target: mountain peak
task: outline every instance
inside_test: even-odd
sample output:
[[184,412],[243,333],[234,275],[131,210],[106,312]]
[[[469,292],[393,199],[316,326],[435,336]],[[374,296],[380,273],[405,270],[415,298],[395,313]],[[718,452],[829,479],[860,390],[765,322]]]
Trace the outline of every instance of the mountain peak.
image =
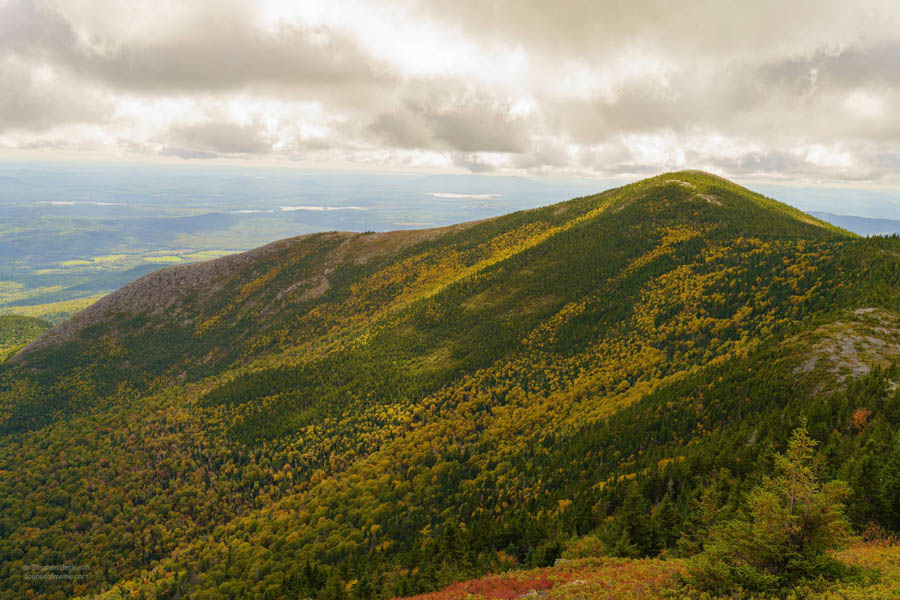
[[[84,594],[148,589],[161,598],[180,588],[189,597],[301,597],[309,595],[292,575],[347,560],[354,577],[391,578],[440,570],[455,556],[488,556],[481,568],[531,561],[538,547],[553,548],[565,523],[572,535],[607,527],[614,543],[640,518],[643,530],[673,532],[668,541],[653,534],[628,540],[629,552],[652,553],[679,540],[674,492],[701,499],[703,471],[753,477],[790,424],[809,412],[824,446],[847,458],[862,450],[873,465],[893,437],[871,444],[873,434],[893,436],[900,408],[885,395],[896,383],[899,251],[897,239],[856,239],[790,207],[709,174],[682,170],[558,204],[441,229],[384,233],[323,233],[285,240],[247,253],[148,274],[65,324],[0,368],[0,422],[9,503],[19,518],[4,520],[7,555],[26,557],[39,539],[51,559],[64,539],[71,563],[97,566]],[[0,597],[69,596],[55,582],[25,579],[14,569],[0,584]],[[53,519],[33,508],[34,497],[54,499]],[[110,482],[125,516],[110,521]],[[111,535],[144,542],[134,547],[108,544]],[[118,566],[104,576],[107,558]]]
[[735,235],[771,237],[852,237],[853,234],[783,203],[755,192],[718,175],[699,170],[681,170],[658,175],[600,194],[597,198],[609,203],[612,213],[629,209],[636,211],[632,218],[653,219],[665,218],[669,222],[706,223],[719,229],[726,229]]
[[[213,309],[225,295],[243,309],[236,311],[262,325],[282,318],[285,307],[301,307],[333,291],[348,272],[365,272],[374,265],[405,260],[406,253],[435,248],[463,248],[495,244],[502,252],[460,270],[466,276],[584,226],[600,231],[616,230],[626,245],[633,245],[635,236],[656,235],[667,228],[691,228],[706,237],[819,238],[853,235],[796,209],[756,193],[716,175],[696,170],[684,170],[663,174],[588,197],[578,198],[546,207],[443,228],[370,234],[330,232],[285,239],[247,252],[204,262],[172,267],[150,273],[115,292],[45,334],[13,358],[19,363],[40,350],[61,346],[83,337],[84,332],[119,321],[132,334],[135,330],[126,324],[139,314],[153,321],[168,315],[188,329],[205,331],[227,321],[222,311]],[[409,295],[410,299],[442,286],[437,283],[423,284]],[[257,289],[253,285],[260,277],[267,282]],[[451,283],[454,277],[436,278]]]

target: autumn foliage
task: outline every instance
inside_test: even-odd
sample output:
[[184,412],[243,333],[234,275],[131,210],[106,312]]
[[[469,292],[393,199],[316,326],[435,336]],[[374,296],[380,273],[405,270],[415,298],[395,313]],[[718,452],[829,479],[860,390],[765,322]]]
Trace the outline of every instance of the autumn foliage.
[[[70,341],[36,350],[0,367],[0,599],[89,597],[226,598],[386,598],[432,592],[466,580],[523,593],[549,582],[558,597],[614,597],[616,588],[645,598],[682,563],[628,561],[637,557],[681,557],[704,550],[717,519],[733,519],[749,484],[771,465],[775,443],[783,445],[803,416],[827,461],[824,477],[848,481],[847,515],[855,528],[874,522],[892,532],[900,528],[900,402],[891,385],[900,375],[887,360],[862,376],[838,378],[827,365],[806,368],[822,324],[850,321],[888,336],[900,307],[900,239],[856,239],[784,205],[712,176],[682,171],[544,208],[436,231],[315,234],[206,266],[202,286],[109,299],[104,319],[72,332]],[[87,566],[91,577],[78,581],[30,579],[27,566],[63,562]],[[572,567],[572,577],[537,570],[588,546],[618,558]],[[853,426],[856,408],[871,409],[864,427]],[[593,584],[576,584],[582,569],[595,569]],[[521,569],[527,584],[514,573],[481,580],[480,575]],[[140,304],[143,297],[159,297],[166,309]],[[880,307],[878,313],[855,314],[859,307]]]

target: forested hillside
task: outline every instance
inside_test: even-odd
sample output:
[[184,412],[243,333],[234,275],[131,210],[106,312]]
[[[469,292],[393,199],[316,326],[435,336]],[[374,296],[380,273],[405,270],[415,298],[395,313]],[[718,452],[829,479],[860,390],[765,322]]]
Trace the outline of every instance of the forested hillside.
[[[847,515],[855,529],[900,530],[900,237],[863,239],[712,175],[687,171],[667,174],[593,196],[445,229],[383,233],[326,233],[295,238],[210,262],[162,269],[124,287],[41,337],[0,367],[0,598],[133,597],[180,598],[384,598],[427,592],[492,571],[542,567],[579,548],[617,557],[689,556],[703,549],[713,521],[731,516],[805,416],[826,478],[848,481]],[[32,564],[83,566],[80,579],[34,579]]]
[[0,360],[16,352],[35,339],[52,327],[50,323],[41,319],[17,315],[0,315]]

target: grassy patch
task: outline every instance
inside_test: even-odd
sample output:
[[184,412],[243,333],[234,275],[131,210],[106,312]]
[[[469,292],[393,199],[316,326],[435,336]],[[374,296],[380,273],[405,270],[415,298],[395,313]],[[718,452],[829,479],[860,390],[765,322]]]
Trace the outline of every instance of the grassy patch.
[[111,254],[98,256],[92,258],[93,263],[107,263],[116,262],[124,260],[128,258],[128,254]]
[[[26,289],[20,284],[17,286],[4,286],[5,288],[0,288],[0,305],[6,304],[23,300],[44,294],[49,294],[61,291],[65,287],[60,285],[48,286]],[[14,283],[12,282],[3,282],[6,283]]]
[[44,319],[55,324],[61,322],[73,314],[86,308],[107,294],[103,293],[82,298],[29,306],[4,307],[0,307],[0,313],[14,315],[19,315]]
[[170,264],[175,263],[179,263],[183,262],[183,259],[177,256],[169,255],[167,256],[146,256],[143,260],[153,263],[166,263]]

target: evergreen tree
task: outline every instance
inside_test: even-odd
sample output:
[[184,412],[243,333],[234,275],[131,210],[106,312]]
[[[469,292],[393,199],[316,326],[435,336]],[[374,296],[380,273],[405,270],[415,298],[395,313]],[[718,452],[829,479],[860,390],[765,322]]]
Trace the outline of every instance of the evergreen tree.
[[711,482],[696,493],[691,505],[690,514],[683,533],[677,543],[680,554],[686,556],[696,554],[702,551],[715,526],[723,521],[729,515],[731,507],[729,502],[737,484],[727,469],[721,469],[713,478]]
[[885,463],[881,475],[880,488],[881,519],[887,527],[895,531],[900,531],[900,432],[895,437],[892,450]]
[[368,573],[363,573],[354,587],[352,596],[354,600],[373,600],[375,597],[375,589]]
[[627,548],[630,542],[638,548],[638,555],[654,555],[658,549],[650,516],[650,506],[648,500],[641,492],[640,488],[636,482],[632,482],[628,487],[622,505],[617,513],[616,518],[622,525],[627,532],[627,544],[623,536],[621,550]]
[[337,571],[333,571],[326,582],[324,587],[318,596],[318,600],[347,600],[347,595],[345,583],[341,580]]
[[786,452],[775,456],[776,476],[766,478],[748,494],[744,517],[733,520],[716,529],[705,551],[695,559],[689,579],[695,586],[717,594],[727,594],[739,589],[770,592],[785,588],[800,580],[820,577],[833,578],[840,573],[840,565],[825,552],[843,545],[849,538],[849,525],[843,513],[843,499],[849,494],[845,483],[837,481],[823,484],[815,476],[815,441],[808,436],[805,419],[800,427],[794,431]]
[[618,521],[612,531],[610,537],[612,541],[610,545],[610,554],[619,557],[636,557],[640,556],[640,550],[636,544],[632,541],[628,528]]
[[655,508],[653,512],[652,522],[654,535],[659,545],[663,548],[670,548],[674,547],[678,539],[680,530],[680,521],[675,504],[668,493],[663,499]]

